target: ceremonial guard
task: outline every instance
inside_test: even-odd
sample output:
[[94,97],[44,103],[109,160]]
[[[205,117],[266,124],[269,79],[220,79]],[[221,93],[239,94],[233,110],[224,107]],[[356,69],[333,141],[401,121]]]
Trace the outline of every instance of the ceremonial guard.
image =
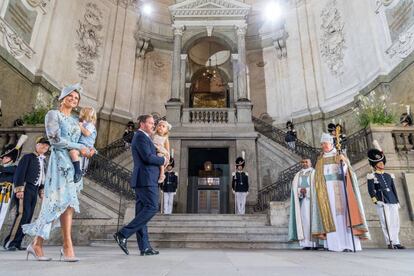
[[244,215],[245,213],[246,198],[247,198],[249,188],[248,177],[248,173],[243,171],[245,164],[245,160],[241,157],[236,158],[236,171],[232,173],[232,189],[235,196],[235,213],[240,215]]
[[342,251],[346,252],[362,250],[361,246],[360,239],[369,239],[369,234],[356,175],[353,171],[349,161],[340,151],[340,147],[337,149],[333,147],[333,139],[330,134],[324,133],[321,138],[321,145],[323,153],[318,159],[315,170],[314,187],[311,198],[317,199],[312,202],[312,211],[311,230],[313,237],[325,240],[325,248],[331,251]]
[[311,186],[315,175],[315,171],[312,167],[311,159],[303,158],[301,162],[302,168],[295,176],[292,182],[289,227],[289,241],[299,241],[299,245],[305,250],[311,250],[309,249],[317,250],[317,244],[311,234],[311,203],[314,199],[310,198],[314,187]]
[[171,157],[166,169],[164,182],[162,183],[161,184],[161,189],[163,193],[163,213],[166,214],[172,214],[173,208],[173,203],[174,197],[176,194],[176,192],[178,184],[178,175],[177,173],[173,171],[174,165],[174,159]]
[[398,211],[400,207],[398,197],[394,183],[394,175],[384,172],[385,168],[386,158],[384,154],[376,141],[374,139],[374,145],[376,148],[368,150],[368,161],[373,168],[374,172],[367,175],[367,181],[368,191],[373,203],[375,203],[386,243],[389,249],[405,249],[405,247],[400,244],[399,237],[400,223]]
[[27,249],[21,246],[24,236],[21,225],[30,223],[32,219],[36,205],[38,195],[41,199],[43,196],[43,191],[46,172],[45,156],[44,154],[49,150],[50,144],[47,138],[39,137],[36,141],[35,152],[24,155],[19,162],[13,179],[16,204],[16,216],[9,235],[6,238],[4,242],[4,248],[9,251],[20,250],[24,250]]
[[12,193],[13,187],[13,177],[15,173],[17,166],[14,164],[18,156],[18,152],[13,145],[10,145],[5,148],[1,156],[0,155],[1,160],[0,171],[0,187],[1,191],[0,196],[0,231],[4,222],[11,200]]

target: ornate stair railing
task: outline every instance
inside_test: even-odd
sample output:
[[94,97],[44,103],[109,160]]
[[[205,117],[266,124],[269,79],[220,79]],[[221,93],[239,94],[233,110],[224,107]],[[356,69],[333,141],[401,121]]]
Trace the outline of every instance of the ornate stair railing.
[[[301,169],[301,165],[298,163],[282,171],[279,175],[277,181],[272,184],[265,187],[258,191],[258,201],[255,207],[255,211],[263,211],[267,209],[271,201],[285,201],[290,197],[291,189],[291,183],[296,173]],[[310,158],[314,165],[320,152],[321,151],[297,139],[295,149],[292,149],[286,144],[285,139],[286,133],[283,131],[273,126],[254,117],[252,118],[255,125],[255,130],[279,144],[301,156]],[[350,160],[351,164],[358,162],[364,159],[369,146],[366,130],[363,129],[348,137],[347,142],[347,154]]]
[[86,177],[94,181],[102,186],[119,195],[119,202],[117,228],[118,230],[121,223],[121,214],[122,202],[124,199],[131,200],[135,199],[135,194],[130,185],[130,181],[132,173],[131,171],[119,165],[105,157],[99,154],[95,154],[90,160]]
[[310,158],[314,162],[319,154],[319,150],[304,142],[298,139],[296,140],[294,149],[288,146],[289,145],[285,142],[286,132],[263,121],[255,117],[252,118],[254,125],[256,131],[293,152],[300,156]]
[[104,187],[126,198],[131,200],[135,198],[134,191],[130,187],[129,183],[131,178],[132,172],[129,170],[119,165],[105,157],[99,154],[95,154],[90,160],[86,176],[99,184]]
[[135,132],[133,132],[121,138],[116,140],[109,144],[104,148],[98,150],[99,154],[109,159],[112,159],[120,155],[128,149],[127,142],[126,144],[125,140],[132,140],[134,133]]

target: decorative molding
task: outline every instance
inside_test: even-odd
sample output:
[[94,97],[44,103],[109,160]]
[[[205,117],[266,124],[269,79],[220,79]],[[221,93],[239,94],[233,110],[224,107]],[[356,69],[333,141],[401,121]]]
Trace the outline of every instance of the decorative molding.
[[145,55],[150,52],[154,50],[154,48],[152,44],[151,45],[151,40],[148,38],[143,37],[139,37],[135,36],[136,42],[137,40],[137,45],[136,50],[137,48],[136,57],[139,58],[145,58]]
[[214,26],[210,24],[208,25],[206,25],[207,36],[210,37],[212,36],[212,34]]
[[33,49],[12,29],[4,19],[0,17],[0,30],[3,34],[3,38],[5,47],[10,54],[17,59],[24,57],[22,56],[27,56],[28,58],[32,58],[33,54],[35,53]]
[[47,12],[46,6],[50,3],[50,0],[26,0],[28,4],[34,8],[38,7],[42,10],[45,15]]
[[101,33],[103,26],[102,21],[103,17],[102,12],[95,3],[90,2],[86,4],[86,11],[83,17],[83,21],[79,20],[79,26],[77,30],[78,40],[76,44],[76,48],[78,51],[78,58],[76,63],[79,71],[79,77],[84,80],[86,79],[95,72],[95,62],[100,56],[99,52],[102,45],[102,41],[103,39]]
[[379,11],[383,6],[386,7],[393,3],[395,1],[393,0],[377,0],[376,3],[376,11],[374,12],[379,13]]
[[110,0],[110,2],[123,8],[138,8],[139,6],[139,0]]
[[241,25],[237,25],[235,26],[237,35],[240,36],[244,37],[246,34],[247,28],[247,24],[243,24]]
[[180,18],[201,17],[218,17],[235,18],[233,17],[245,18],[249,14],[251,6],[238,1],[232,0],[187,0],[180,3],[170,6],[170,11],[174,19]]
[[396,56],[402,59],[406,58],[414,49],[414,36],[413,32],[408,31],[400,35],[398,41],[391,46],[386,52],[392,59],[395,55]]
[[155,60],[153,63],[153,67],[154,71],[159,72],[161,72],[165,70],[165,66],[164,62],[163,62],[159,60]]
[[336,0],[331,0],[323,10],[322,9],[321,16],[322,21],[321,28],[321,34],[320,42],[321,54],[331,73],[335,76],[339,76],[343,74],[344,60],[344,51],[346,48],[345,42],[344,23],[341,15],[337,7]]
[[287,56],[287,52],[286,41],[289,36],[284,27],[283,25],[283,28],[279,29],[277,33],[274,33],[276,34],[272,36],[273,42],[273,44],[277,52],[277,57],[280,59],[286,58]]
[[174,36],[182,36],[184,31],[184,26],[180,25],[173,25],[172,28],[173,28],[173,32]]

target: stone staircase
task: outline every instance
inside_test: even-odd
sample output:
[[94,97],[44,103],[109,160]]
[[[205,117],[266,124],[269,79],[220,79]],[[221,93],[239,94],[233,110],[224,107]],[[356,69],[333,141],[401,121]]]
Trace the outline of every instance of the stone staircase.
[[[287,227],[281,227],[269,226],[267,215],[257,214],[240,216],[229,214],[174,214],[170,215],[156,215],[148,225],[148,229],[151,243],[154,247],[161,248],[224,248],[247,249],[280,249],[293,247],[296,245],[287,243],[287,237],[288,231]],[[105,233],[101,239],[95,239],[91,241],[91,245],[96,246],[109,245],[113,245],[114,241],[112,237],[113,232]],[[135,243],[135,236],[129,239],[130,245]]]

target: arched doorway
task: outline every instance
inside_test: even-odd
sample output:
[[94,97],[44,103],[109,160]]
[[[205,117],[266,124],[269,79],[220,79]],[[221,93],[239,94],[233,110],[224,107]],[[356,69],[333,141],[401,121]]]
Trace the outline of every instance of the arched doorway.
[[190,75],[191,75],[191,83],[187,99],[189,108],[225,108],[230,107],[231,97],[229,85],[230,77],[232,75],[231,52],[229,46],[219,38],[215,37],[205,37],[198,40],[188,51]]

